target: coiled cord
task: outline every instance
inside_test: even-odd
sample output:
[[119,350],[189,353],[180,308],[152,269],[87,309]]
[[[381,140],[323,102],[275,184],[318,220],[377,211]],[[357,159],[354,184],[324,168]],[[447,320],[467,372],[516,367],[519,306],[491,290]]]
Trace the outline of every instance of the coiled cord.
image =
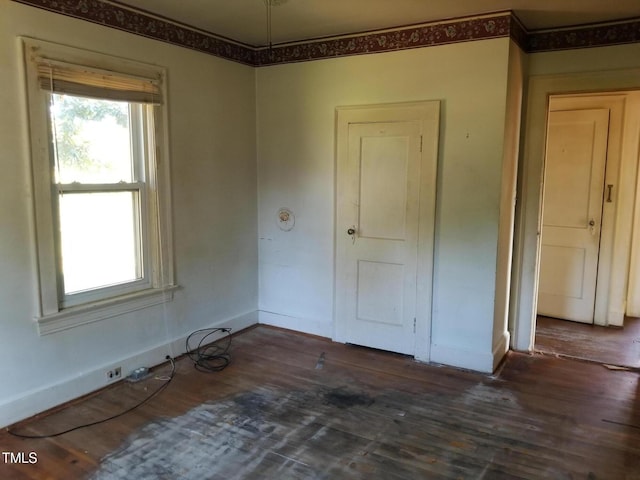
[[[222,370],[228,366],[230,362],[231,328],[207,328],[192,332],[186,339],[186,354],[194,363],[196,370],[204,372],[217,372]],[[195,347],[192,346],[193,336],[203,335]],[[223,334],[222,338],[214,343],[211,337],[217,334]],[[206,345],[206,339],[210,339],[210,343]]]

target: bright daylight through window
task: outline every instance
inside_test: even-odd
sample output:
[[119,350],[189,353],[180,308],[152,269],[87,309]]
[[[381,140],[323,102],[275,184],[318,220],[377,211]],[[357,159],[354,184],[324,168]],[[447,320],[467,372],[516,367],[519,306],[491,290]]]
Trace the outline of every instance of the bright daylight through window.
[[140,119],[141,105],[54,94],[51,103],[51,132],[54,144],[56,185],[58,192],[62,278],[65,295],[87,290],[135,281],[144,278],[143,267],[145,259],[142,237],[141,191],[144,184],[144,169],[139,147],[134,149],[132,131],[133,123]]
[[48,333],[168,301],[167,289],[173,286],[171,253],[168,168],[163,141],[164,103],[162,81],[164,75],[162,69],[108,56],[33,40],[24,39],[31,133],[38,257],[41,290],[39,324],[41,333]]

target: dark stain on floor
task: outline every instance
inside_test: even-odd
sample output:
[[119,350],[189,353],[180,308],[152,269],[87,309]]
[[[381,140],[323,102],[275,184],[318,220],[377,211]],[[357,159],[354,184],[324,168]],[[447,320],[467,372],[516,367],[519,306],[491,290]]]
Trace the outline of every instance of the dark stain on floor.
[[365,394],[352,391],[343,387],[333,389],[326,393],[324,397],[327,404],[343,409],[358,406],[369,406],[373,404],[375,399]]
[[265,394],[254,392],[248,392],[239,395],[232,400],[238,406],[239,406],[242,412],[250,416],[256,416],[264,413],[267,409],[271,401]]
[[[379,389],[372,395],[355,383],[349,386],[331,387],[318,385],[314,388],[290,390],[274,385],[266,385],[213,402],[203,403],[180,416],[153,421],[129,437],[120,448],[102,459],[99,469],[91,476],[91,480],[156,480],[161,479],[208,480],[329,480],[343,478],[358,480],[422,480],[426,478],[476,479],[547,478],[610,478],[583,468],[580,476],[571,476],[564,454],[557,455],[558,419],[546,414],[526,419],[536,433],[549,436],[549,440],[532,451],[530,441],[522,431],[522,423],[514,420],[523,414],[517,395],[500,385],[478,382],[462,391],[436,395],[411,393],[396,389]],[[534,475],[515,476],[510,473],[510,466],[526,461]],[[506,421],[498,424],[487,420],[487,412],[499,410]],[[564,422],[562,426],[575,434],[577,426],[572,422]],[[638,459],[633,455],[628,468],[636,469]],[[443,443],[436,440],[450,438],[453,430],[457,439]],[[507,441],[511,448],[502,448]]]

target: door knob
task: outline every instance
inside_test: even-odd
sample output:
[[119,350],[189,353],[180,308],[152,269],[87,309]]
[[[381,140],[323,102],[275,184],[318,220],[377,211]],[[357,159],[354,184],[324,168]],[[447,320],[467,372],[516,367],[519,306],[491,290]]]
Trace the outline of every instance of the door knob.
[[589,222],[589,224],[591,227],[595,226],[595,222],[592,218]]
[[356,231],[355,230],[354,228],[349,228],[347,231],[348,235],[354,235]]

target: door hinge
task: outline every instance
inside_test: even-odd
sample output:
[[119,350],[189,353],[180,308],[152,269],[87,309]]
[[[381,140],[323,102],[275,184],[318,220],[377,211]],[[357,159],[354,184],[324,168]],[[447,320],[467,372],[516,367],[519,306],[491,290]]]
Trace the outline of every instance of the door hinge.
[[420,139],[420,152],[424,151],[423,150],[423,137],[421,134]]
[[415,335],[416,331],[416,318],[414,318],[413,325],[413,332]]

